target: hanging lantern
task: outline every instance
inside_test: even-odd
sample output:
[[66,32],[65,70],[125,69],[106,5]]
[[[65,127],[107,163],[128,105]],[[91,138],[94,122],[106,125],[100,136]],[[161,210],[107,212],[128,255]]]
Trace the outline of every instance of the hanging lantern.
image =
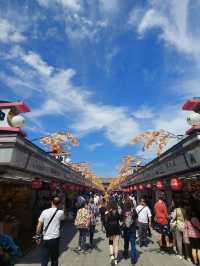
[[52,180],[50,184],[49,185],[51,191],[55,191],[57,188],[57,184],[55,180]]
[[65,183],[61,183],[61,190],[64,191],[66,190],[66,184]]
[[74,191],[75,187],[74,185],[70,184],[69,186],[69,190],[72,191]]
[[83,191],[83,187],[81,186],[79,186],[79,191],[82,192]]
[[162,191],[165,190],[165,185],[163,181],[157,181],[156,183],[156,187],[157,189]]
[[138,189],[137,185],[134,185],[133,188],[134,191],[136,192]]
[[174,191],[178,191],[182,190],[183,186],[183,182],[179,179],[175,177],[171,179],[170,184],[172,190]]
[[144,185],[142,184],[140,184],[138,188],[139,188],[139,191],[143,191],[144,189]]
[[69,184],[65,184],[65,186],[64,191],[67,192],[69,191]]
[[74,191],[80,191],[80,186],[78,185],[76,185],[74,189],[76,190]]
[[152,184],[150,183],[149,182],[146,186],[147,189],[152,189]]
[[32,185],[31,183],[32,189],[38,190],[39,188],[40,190],[43,184],[42,180],[38,178],[34,178],[36,179],[32,180]]

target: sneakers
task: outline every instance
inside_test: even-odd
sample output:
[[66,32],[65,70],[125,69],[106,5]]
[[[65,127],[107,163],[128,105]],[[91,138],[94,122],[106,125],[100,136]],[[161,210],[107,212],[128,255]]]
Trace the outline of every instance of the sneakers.
[[114,255],[110,255],[110,263],[113,264],[114,260]]
[[179,255],[177,255],[178,258],[182,260],[183,258],[183,256]]
[[117,265],[118,263],[117,259],[114,259],[114,265]]

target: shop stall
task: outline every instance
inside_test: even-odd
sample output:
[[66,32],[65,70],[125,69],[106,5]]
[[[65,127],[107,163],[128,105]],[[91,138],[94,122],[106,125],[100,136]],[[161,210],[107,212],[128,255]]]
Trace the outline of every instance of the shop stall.
[[194,202],[199,209],[200,203],[200,132],[196,130],[190,135],[165,152],[159,157],[147,164],[134,175],[129,176],[129,178],[127,182],[123,184],[123,188],[128,188],[132,192],[137,193],[137,197],[138,199],[143,196],[147,198],[150,202],[150,205],[153,206],[155,202],[160,191],[163,191],[166,195],[168,205],[171,205],[173,197],[180,197],[182,201],[188,202],[186,201]]
[[59,162],[52,156],[48,154],[43,150],[25,138],[20,134],[4,132],[0,134],[0,216],[0,232],[12,236],[23,250],[24,251],[28,249],[32,244],[32,237],[35,231],[37,220],[42,210],[50,206],[51,195],[56,193],[62,196],[64,209],[66,204],[68,204],[72,197],[77,195],[77,193],[87,185],[82,175],[69,167]]

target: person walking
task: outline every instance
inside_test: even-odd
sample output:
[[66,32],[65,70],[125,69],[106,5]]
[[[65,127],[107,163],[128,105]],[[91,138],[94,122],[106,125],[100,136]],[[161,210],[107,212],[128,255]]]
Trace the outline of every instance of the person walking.
[[131,245],[131,264],[134,265],[137,261],[136,241],[136,228],[137,218],[138,216],[133,204],[133,202],[129,199],[127,199],[124,204],[123,208],[122,209],[122,216],[123,228],[124,246],[124,250],[123,255],[126,260],[128,258],[129,246],[129,242]]
[[176,252],[179,258],[182,259],[183,259],[183,233],[185,230],[185,210],[182,208],[180,200],[176,200],[175,202],[174,200],[174,209],[171,215],[172,217],[170,224],[170,225],[172,231],[174,243],[174,247],[176,248]]
[[[48,264],[49,259],[51,259],[51,266],[58,266],[59,250],[60,232],[60,228],[61,222],[64,218],[64,211],[59,209],[61,202],[61,198],[57,196],[52,198],[51,208],[44,210],[41,214],[39,218],[38,223],[36,230],[36,236],[40,236],[42,232],[42,228],[43,228],[43,232],[42,253],[42,257],[41,266],[47,266]],[[41,239],[38,238],[37,243],[38,245],[41,244]]]
[[165,196],[164,194],[160,194],[157,201],[154,206],[154,215],[155,213],[154,220],[155,224],[154,228],[157,232],[159,234],[159,238],[157,241],[158,245],[159,243],[160,248],[163,248],[163,241],[166,242],[166,247],[169,248],[170,248],[170,239],[171,233],[169,225],[169,216],[167,206],[164,200],[165,200]]
[[104,232],[105,228],[105,219],[106,205],[106,201],[104,197],[101,201],[99,210],[100,214],[101,220],[102,231]]
[[146,202],[144,198],[143,197],[140,201],[140,204],[136,207],[136,211],[138,215],[138,219],[139,237],[139,241],[140,247],[149,245],[148,244],[148,238],[147,240],[148,233],[148,229],[151,225],[151,219],[152,215],[150,210],[148,206],[147,207]]
[[107,206],[107,209],[105,213],[105,222],[106,236],[107,236],[109,240],[110,254],[110,260],[111,264],[117,265],[118,263],[118,255],[119,237],[121,232],[120,231],[120,223],[119,225],[120,220],[120,216],[118,212],[118,207],[116,203],[112,201],[110,201]]
[[89,202],[88,208],[90,217],[89,231],[90,241],[90,248],[93,248],[93,241],[95,230],[97,217],[98,215],[98,209],[96,205],[95,206],[94,201],[92,197]]
[[190,244],[192,251],[192,258],[195,265],[200,265],[200,222],[196,215],[194,211],[191,208],[187,210],[187,219],[185,223],[186,224],[186,228],[188,235]]
[[86,248],[86,239],[88,231],[90,224],[90,215],[87,204],[86,202],[82,202],[82,204],[80,207],[80,208],[77,213],[74,224],[79,231],[78,252],[79,251],[84,251]]

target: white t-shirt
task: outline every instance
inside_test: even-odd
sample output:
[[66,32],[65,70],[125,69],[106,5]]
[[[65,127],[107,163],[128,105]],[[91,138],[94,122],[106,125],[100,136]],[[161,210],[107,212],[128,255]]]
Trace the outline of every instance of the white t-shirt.
[[99,196],[97,194],[94,198],[94,204],[97,205],[98,205],[99,201]]
[[150,219],[152,215],[150,210],[148,206],[145,206],[145,207],[141,205],[139,205],[136,207],[136,211],[138,214],[138,222],[144,223],[148,223],[148,218]]
[[133,203],[134,207],[136,207],[136,201],[134,196],[129,196],[130,199]]
[[[64,218],[64,211],[62,210],[58,210],[56,214],[50,224],[46,232],[47,233],[43,232],[43,239],[46,240],[54,239],[60,237],[60,224],[61,222]],[[56,208],[51,208],[44,210],[41,214],[38,221],[43,222],[43,228],[45,229],[56,210]]]

